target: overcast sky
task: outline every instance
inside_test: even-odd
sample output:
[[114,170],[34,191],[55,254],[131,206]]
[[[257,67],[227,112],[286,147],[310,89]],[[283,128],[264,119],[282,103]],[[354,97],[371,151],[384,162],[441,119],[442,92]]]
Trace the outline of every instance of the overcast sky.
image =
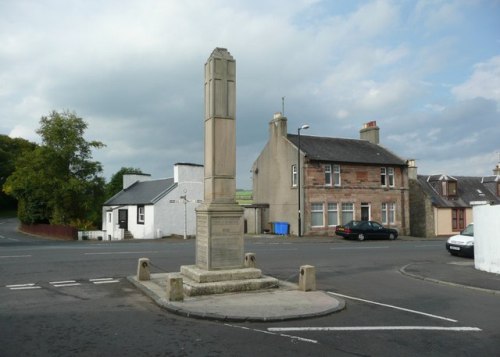
[[40,142],[36,132],[40,118],[54,110],[73,110],[89,124],[85,139],[102,141],[107,147],[94,153],[93,158],[101,162],[107,179],[123,166],[138,168],[155,178],[172,177],[175,162],[203,163],[203,66],[215,47],[226,47],[237,61],[237,188],[251,188],[251,166],[268,139],[268,123],[276,112],[281,111],[284,96],[289,133],[294,133],[301,124],[310,124],[305,135],[357,138],[363,123],[375,120],[380,128],[381,143],[404,159],[415,158],[421,174],[490,175],[500,156],[500,2],[492,0],[435,1],[387,0],[374,1],[258,0],[166,0],[48,1],[0,0],[0,133]]

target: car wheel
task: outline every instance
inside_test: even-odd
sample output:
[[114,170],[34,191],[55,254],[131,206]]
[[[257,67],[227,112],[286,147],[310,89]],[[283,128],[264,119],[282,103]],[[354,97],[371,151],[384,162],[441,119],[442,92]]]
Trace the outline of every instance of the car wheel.
[[360,233],[358,236],[358,240],[361,241],[363,241],[365,238],[364,234]]
[[390,233],[389,236],[389,240],[395,240],[396,238],[395,234],[394,233]]

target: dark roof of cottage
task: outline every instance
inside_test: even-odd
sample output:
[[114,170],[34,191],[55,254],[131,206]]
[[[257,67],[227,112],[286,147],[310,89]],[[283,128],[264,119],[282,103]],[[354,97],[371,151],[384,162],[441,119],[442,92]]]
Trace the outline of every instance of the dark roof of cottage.
[[[328,137],[307,136],[301,135],[301,149],[309,159],[313,160],[365,164],[395,165],[402,166],[406,166],[406,162],[402,159],[387,149],[381,146],[365,140],[336,138]],[[292,134],[287,135],[288,140],[296,146],[298,146],[298,135]]]
[[[500,197],[496,196],[487,186],[482,183],[482,177],[455,176],[439,175],[418,175],[417,180],[424,191],[431,200],[432,204],[437,207],[448,208],[460,208],[471,207],[471,202],[478,201],[486,201],[495,204],[500,204]],[[445,197],[440,194],[440,186],[442,181],[449,181],[449,180],[457,182],[457,195],[453,197]]]
[[154,204],[161,198],[174,188],[178,184],[174,183],[174,178],[169,178],[165,179],[162,179],[146,181],[138,181],[127,188],[121,191],[104,203],[105,206],[124,205],[141,205]]

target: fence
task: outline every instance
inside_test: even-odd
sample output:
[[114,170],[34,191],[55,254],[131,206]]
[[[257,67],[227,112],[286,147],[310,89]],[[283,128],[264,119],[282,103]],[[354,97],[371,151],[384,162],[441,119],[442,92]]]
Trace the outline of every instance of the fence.
[[25,224],[21,224],[19,228],[20,231],[27,233],[49,237],[62,239],[67,240],[74,240],[78,239],[78,230],[75,228],[67,226],[56,225],[44,224],[35,224],[31,225]]

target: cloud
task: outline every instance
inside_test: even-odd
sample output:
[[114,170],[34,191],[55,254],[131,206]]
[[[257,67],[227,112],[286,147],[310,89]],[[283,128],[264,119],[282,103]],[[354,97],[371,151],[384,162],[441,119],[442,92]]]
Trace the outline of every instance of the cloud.
[[483,63],[479,63],[474,66],[474,70],[470,78],[465,82],[453,88],[452,93],[460,100],[470,99],[479,97],[493,100],[500,104],[500,56],[496,56]]

